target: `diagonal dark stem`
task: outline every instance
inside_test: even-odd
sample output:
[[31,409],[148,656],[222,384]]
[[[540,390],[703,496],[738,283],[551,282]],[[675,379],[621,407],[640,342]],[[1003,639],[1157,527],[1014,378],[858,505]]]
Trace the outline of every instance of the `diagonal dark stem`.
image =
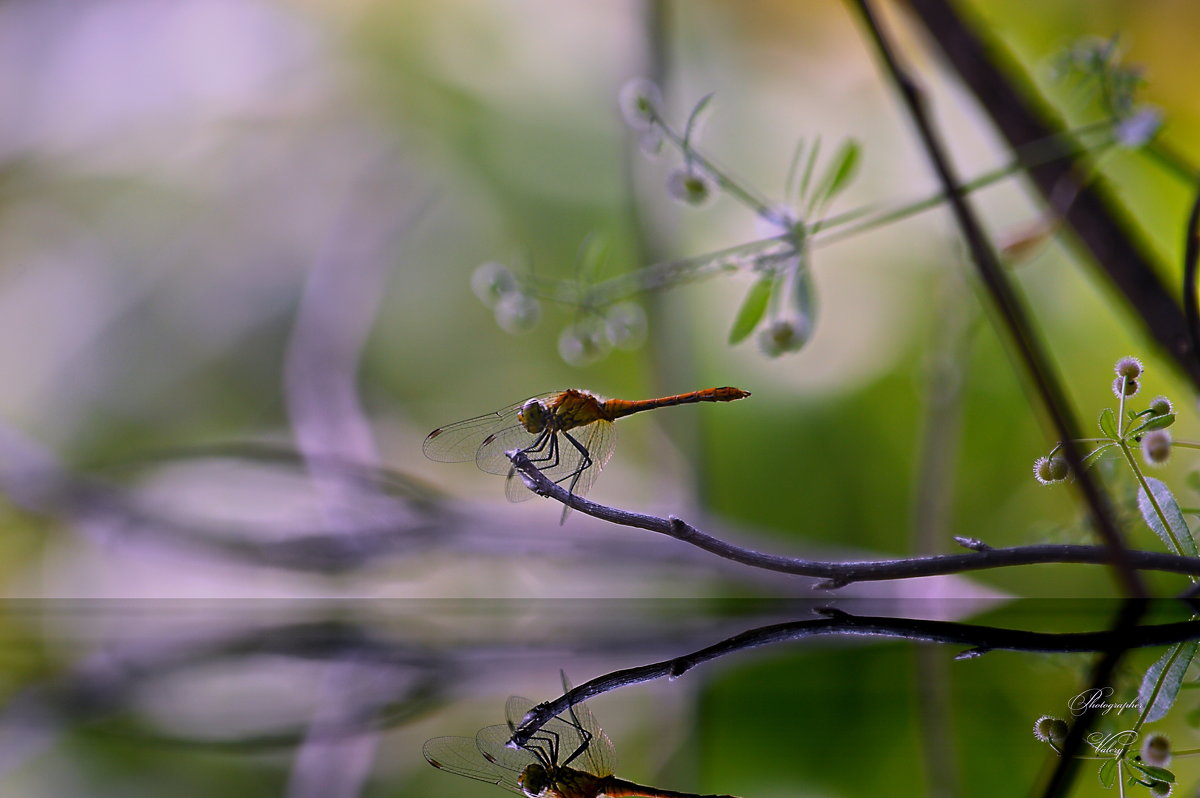
[[1182,293],[1187,326],[1193,353],[1200,353],[1200,310],[1198,310],[1197,289],[1197,268],[1200,261],[1200,187],[1193,202],[1187,223],[1184,253],[1183,288]]
[[[1129,304],[1148,333],[1194,384],[1200,388],[1200,358],[1196,357],[1183,313],[1154,269],[1150,249],[1102,181],[1093,180],[1080,186],[1078,175],[1087,171],[1075,154],[1080,148],[1062,137],[1062,157],[1028,166],[1027,172],[1033,184],[1105,275]],[[946,0],[907,0],[918,22],[927,30],[929,46],[938,48],[963,84],[974,93],[981,107],[1014,151],[1034,141],[1044,141],[1050,136],[1063,136],[1063,126],[1046,108],[1015,61],[994,42],[984,38],[963,18],[955,4]],[[1078,185],[1068,204],[1061,199],[1063,184]],[[1151,152],[1152,156],[1164,149],[1156,146]]]
[[1142,581],[1129,562],[1128,551],[1117,528],[1106,498],[1082,463],[1082,454],[1075,440],[1080,436],[1062,390],[1034,333],[1025,308],[1004,274],[996,254],[989,244],[978,221],[966,201],[961,184],[955,175],[925,107],[923,94],[898,61],[867,0],[852,0],[866,25],[877,51],[899,92],[946,194],[952,213],[968,247],[984,287],[992,299],[1006,329],[1062,442],[1062,451],[1072,469],[1098,534],[1111,551],[1113,564],[1127,596],[1138,597],[1147,595]]

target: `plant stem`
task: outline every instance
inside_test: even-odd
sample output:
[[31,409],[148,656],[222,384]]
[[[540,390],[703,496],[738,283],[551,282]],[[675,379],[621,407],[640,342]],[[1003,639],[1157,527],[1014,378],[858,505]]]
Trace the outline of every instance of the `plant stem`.
[[1158,502],[1125,441],[1121,439],[1118,444],[1129,465],[1165,530],[1177,554],[1184,555],[1182,546],[1168,522]]

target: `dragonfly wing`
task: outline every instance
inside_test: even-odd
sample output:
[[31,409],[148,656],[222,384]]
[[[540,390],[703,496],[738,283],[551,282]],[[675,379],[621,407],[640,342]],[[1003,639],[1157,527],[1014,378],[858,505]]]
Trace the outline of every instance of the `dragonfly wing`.
[[[548,720],[531,740],[531,747],[546,747],[551,740],[556,748],[556,764],[567,765],[601,777],[613,774],[616,763],[615,749],[611,741],[600,727],[590,710],[583,704],[578,704],[567,711]],[[506,708],[506,715],[512,728],[517,728],[527,713],[535,706],[534,702],[522,697],[514,696],[509,699]]]
[[[600,777],[612,775],[616,768],[616,755],[613,743],[599,725],[590,709],[583,703],[575,705],[557,719],[571,730],[580,741],[576,746],[587,740],[587,747],[570,765]],[[571,752],[567,751],[565,755],[569,756]]]
[[482,757],[476,746],[476,740],[464,737],[437,737],[429,740],[424,744],[423,753],[428,762],[439,769],[481,781],[498,785],[519,793],[523,792],[516,782],[516,774]]
[[479,441],[475,457],[476,464],[482,470],[489,473],[507,475],[512,469],[512,465],[506,454],[510,450],[527,448],[535,442],[538,436],[530,433],[519,423],[495,431]]
[[423,452],[429,459],[440,462],[463,462],[478,458],[477,453],[484,441],[493,435],[513,426],[518,426],[517,413],[524,403],[517,403],[501,410],[441,427],[430,433],[424,441]]
[[530,765],[540,761],[533,752],[520,748],[510,748],[507,744],[512,734],[512,729],[506,724],[499,724],[480,729],[476,736],[474,743],[478,752],[484,759],[513,774],[518,774]]
[[506,495],[509,501],[514,502],[521,502],[527,500],[537,495],[526,487],[522,475],[510,466],[506,486]]
[[577,456],[571,470],[563,474],[562,484],[574,494],[582,497],[587,495],[600,471],[606,465],[614,452],[616,441],[616,428],[611,422],[599,421],[585,427],[582,436],[576,436],[576,440],[586,449],[591,460],[591,466],[582,469],[583,458],[576,448],[568,442],[568,446]]

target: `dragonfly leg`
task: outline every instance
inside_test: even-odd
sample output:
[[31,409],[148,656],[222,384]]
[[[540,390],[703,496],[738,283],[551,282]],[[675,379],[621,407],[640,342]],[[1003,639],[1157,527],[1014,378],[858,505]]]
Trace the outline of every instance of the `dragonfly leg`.
[[532,752],[547,766],[557,765],[559,754],[559,738],[557,733],[551,730],[542,729],[534,735],[530,739],[523,747]]
[[563,436],[578,450],[581,455],[581,460],[579,465],[572,472],[556,482],[560,483],[570,478],[567,492],[574,494],[576,485],[585,470],[593,466],[594,462],[586,447],[567,432],[563,432]]
[[521,450],[525,455],[538,455],[530,457],[531,462],[539,462],[545,459],[548,445],[553,448],[556,443],[553,439],[553,434],[547,431],[542,431],[532,444]]
[[583,727],[578,718],[572,705],[569,709],[570,721],[566,721],[574,728],[580,739],[580,744],[562,764],[562,766],[568,765],[583,753],[590,746],[593,736],[591,732]]

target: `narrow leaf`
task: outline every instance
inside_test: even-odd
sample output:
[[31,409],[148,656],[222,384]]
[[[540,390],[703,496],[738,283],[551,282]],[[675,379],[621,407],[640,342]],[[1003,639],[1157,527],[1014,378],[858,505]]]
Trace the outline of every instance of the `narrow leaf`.
[[1200,472],[1196,471],[1192,471],[1187,474],[1185,478],[1186,485],[1194,491],[1200,492]]
[[1175,414],[1166,414],[1159,416],[1155,416],[1145,421],[1129,433],[1130,436],[1137,435],[1149,431],[1166,428],[1173,424],[1175,420]]
[[1139,689],[1138,702],[1143,708],[1149,707],[1145,714],[1145,723],[1154,722],[1166,716],[1177,697],[1185,675],[1197,651],[1197,640],[1173,645],[1154,663],[1147,670]]
[[608,236],[595,233],[591,233],[584,240],[580,247],[577,259],[577,272],[581,280],[588,281],[595,279],[609,260],[611,249],[611,241]]
[[683,145],[685,150],[690,146],[692,135],[698,123],[701,116],[712,100],[716,93],[709,93],[700,99],[691,112],[687,121],[683,138]]
[[729,335],[729,341],[731,345],[739,343],[748,337],[764,316],[772,290],[774,282],[774,274],[768,273],[762,276],[751,286],[744,299],[738,312]]
[[1096,464],[1102,457],[1104,453],[1117,445],[1113,443],[1110,443],[1101,445],[1084,456],[1083,461],[1084,468],[1089,468]]
[[[820,151],[821,147],[821,138],[817,136],[809,153],[805,166],[799,189],[799,197],[803,202],[808,194],[813,174]],[[806,207],[811,208],[812,202],[807,202]],[[808,215],[806,211],[805,216]]]
[[[1147,477],[1146,481],[1169,526],[1170,531],[1165,527],[1145,491],[1139,488],[1138,497],[1138,508],[1147,524],[1160,538],[1169,549],[1175,553],[1193,557],[1197,556],[1197,546],[1178,504],[1167,485],[1158,479]],[[1181,551],[1177,550],[1172,535],[1178,540]]]
[[1176,779],[1175,773],[1167,769],[1155,766],[1136,760],[1130,760],[1129,764],[1150,778],[1159,781],[1170,783],[1174,783]]
[[1099,427],[1103,434],[1110,438],[1117,438],[1115,418],[1111,408],[1105,408],[1100,415],[1099,420]]
[[802,259],[797,266],[793,277],[792,294],[791,298],[797,321],[798,332],[802,330],[806,339],[811,336],[815,328],[817,310],[815,288],[811,270]]
[[789,202],[793,201],[792,194],[796,187],[801,159],[803,155],[805,143],[802,137],[798,141],[790,163],[785,182],[783,195],[785,202]]
[[1117,766],[1117,758],[1108,758],[1100,766],[1098,773],[1100,784],[1106,789],[1111,789],[1114,785]]
[[814,195],[815,204],[825,204],[832,200],[849,182],[855,173],[861,153],[861,147],[855,139],[848,139],[843,143],[826,169],[818,188]]

